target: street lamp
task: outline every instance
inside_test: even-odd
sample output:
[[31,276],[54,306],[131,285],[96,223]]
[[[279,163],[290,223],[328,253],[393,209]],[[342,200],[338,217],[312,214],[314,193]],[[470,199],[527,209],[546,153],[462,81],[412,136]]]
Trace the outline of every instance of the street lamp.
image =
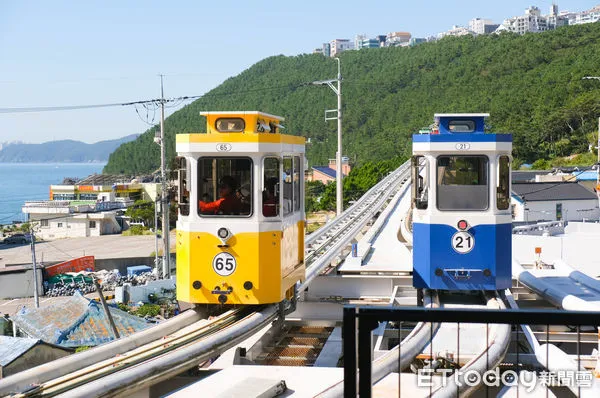
[[[315,85],[326,85],[330,87],[337,96],[337,110],[325,110],[325,120],[337,120],[337,142],[336,165],[336,212],[339,216],[343,210],[343,201],[342,184],[343,180],[342,167],[342,124],[341,79],[341,70],[340,59],[336,57],[337,65],[338,68],[337,79],[324,80],[312,82]],[[333,112],[336,112],[336,117],[327,116]],[[337,87],[332,84],[337,80]]]

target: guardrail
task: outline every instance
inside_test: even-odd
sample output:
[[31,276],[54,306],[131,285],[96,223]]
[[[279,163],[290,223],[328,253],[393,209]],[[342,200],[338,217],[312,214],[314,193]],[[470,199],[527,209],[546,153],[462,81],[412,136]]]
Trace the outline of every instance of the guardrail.
[[[398,331],[402,331],[402,322],[428,322],[432,324],[441,322],[509,325],[516,330],[516,341],[519,342],[519,325],[545,325],[546,342],[550,341],[550,325],[570,325],[576,328],[578,337],[576,345],[577,359],[575,367],[562,369],[564,373],[541,372],[534,374],[536,382],[540,382],[547,390],[550,386],[559,385],[569,387],[568,383],[578,383],[573,388],[578,396],[598,396],[598,390],[592,372],[581,370],[581,341],[579,337],[582,325],[597,327],[600,323],[600,313],[550,310],[520,310],[456,309],[406,308],[390,307],[382,308],[345,306],[343,315],[344,329],[344,397],[357,397],[357,383],[360,398],[371,397],[372,358],[371,341],[372,330],[382,321],[394,321],[400,324]],[[515,344],[512,366],[503,366],[503,370],[487,368],[484,374],[472,373],[480,384],[492,380],[485,377],[496,377],[495,381],[500,385],[509,379],[507,373],[518,383],[523,381],[521,373],[525,369],[519,358],[519,344]],[[551,369],[549,357],[550,345],[546,343],[546,362],[540,365],[546,369]],[[399,376],[398,396],[401,396],[401,374]],[[455,369],[452,379],[457,379],[459,372]],[[462,375],[464,382],[469,382],[469,375]],[[430,395],[436,393],[429,382]],[[426,374],[431,378],[433,369]],[[447,376],[453,371],[449,370],[444,374]],[[519,384],[506,384],[514,386]],[[456,395],[458,397],[458,385]]]
[[565,224],[564,221],[553,221],[551,222],[543,222],[527,225],[518,226],[513,228],[513,234],[540,235],[548,234],[551,235],[558,233],[564,233]]

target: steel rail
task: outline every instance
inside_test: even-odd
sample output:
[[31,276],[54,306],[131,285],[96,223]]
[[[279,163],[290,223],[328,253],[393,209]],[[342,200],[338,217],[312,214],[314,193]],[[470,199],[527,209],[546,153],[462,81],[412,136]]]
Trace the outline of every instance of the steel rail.
[[383,195],[381,191],[374,194],[374,200],[369,202],[369,207],[353,217],[350,222],[346,222],[343,226],[335,230],[326,237],[326,241],[322,245],[328,247],[325,252],[316,251],[307,263],[309,265],[306,271],[305,280],[298,288],[298,292],[305,290],[313,279],[321,273],[331,262],[351,241],[367,223],[388,201],[392,195],[388,192],[391,185],[395,184],[396,188],[406,181],[405,177],[410,171],[404,168],[400,173],[394,175],[394,178],[387,182],[384,186],[388,189],[387,194]]
[[[496,324],[486,332],[492,335],[489,339],[487,347],[480,353],[473,358],[460,369],[461,373],[456,378],[452,376],[447,384],[433,393],[433,397],[467,397],[476,391],[480,385],[471,385],[466,382],[465,377],[471,372],[477,372],[477,374],[482,374],[486,371],[497,367],[505,356],[508,349],[511,338],[511,325],[505,324]],[[507,308],[501,298],[497,295],[490,298],[487,303],[487,307],[495,307],[500,311]]]
[[378,183],[372,187],[359,199],[341,214],[311,234],[306,237],[305,243],[307,247],[306,251],[309,252],[313,250],[311,247],[316,244],[322,238],[334,233],[338,229],[354,219],[358,213],[362,212],[364,208],[369,206],[380,196],[389,192],[389,187],[397,183],[400,178],[409,168],[411,162],[406,162],[392,172]]
[[114,397],[139,390],[175,376],[186,370],[195,366],[199,363],[217,355],[238,344],[255,333],[278,316],[278,306],[272,304],[260,311],[250,313],[246,317],[232,325],[199,341],[181,347],[151,360],[112,374],[71,390],[60,396],[67,397]]
[[[419,322],[407,336],[396,346],[373,362],[372,373],[372,383],[375,383],[382,379],[389,374],[396,371],[400,372],[409,366],[415,357],[420,354],[433,334],[437,333],[440,323],[431,323]],[[335,398],[344,396],[344,383],[343,380],[317,395],[318,398]],[[433,308],[439,307],[439,298],[436,292],[432,292],[432,294],[426,294],[424,298],[426,307]]]

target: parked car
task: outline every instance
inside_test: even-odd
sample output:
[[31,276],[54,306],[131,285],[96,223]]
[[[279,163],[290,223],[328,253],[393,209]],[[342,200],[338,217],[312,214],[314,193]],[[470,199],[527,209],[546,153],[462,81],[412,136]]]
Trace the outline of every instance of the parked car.
[[8,244],[24,244],[28,243],[30,238],[29,239],[26,235],[19,233],[11,235],[5,238],[4,237],[3,243]]

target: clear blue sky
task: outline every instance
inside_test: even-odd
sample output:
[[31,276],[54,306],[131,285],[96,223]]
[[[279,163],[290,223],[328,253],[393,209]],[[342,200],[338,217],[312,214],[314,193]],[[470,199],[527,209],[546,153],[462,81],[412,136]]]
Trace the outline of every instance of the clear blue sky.
[[[208,0],[204,1],[37,1],[0,1],[0,108],[56,106],[115,103],[157,98],[160,93],[158,73],[165,74],[165,97],[203,94],[267,56],[309,53],[324,42],[337,38],[353,39],[356,34],[376,35],[396,31],[410,31],[414,37],[428,37],[457,25],[467,26],[470,19],[477,17],[488,18],[499,24],[505,18],[523,14],[528,5],[537,5],[546,15],[552,1],[518,0],[491,1],[469,0],[380,1],[370,2],[349,0],[321,1]],[[75,139],[90,143],[144,132],[149,127],[139,119],[133,107],[12,114],[0,113],[0,142],[16,140],[34,143],[63,139]],[[558,3],[560,10],[581,11],[594,7],[600,0],[570,0]],[[331,76],[314,76],[317,80],[335,76],[333,69]]]

